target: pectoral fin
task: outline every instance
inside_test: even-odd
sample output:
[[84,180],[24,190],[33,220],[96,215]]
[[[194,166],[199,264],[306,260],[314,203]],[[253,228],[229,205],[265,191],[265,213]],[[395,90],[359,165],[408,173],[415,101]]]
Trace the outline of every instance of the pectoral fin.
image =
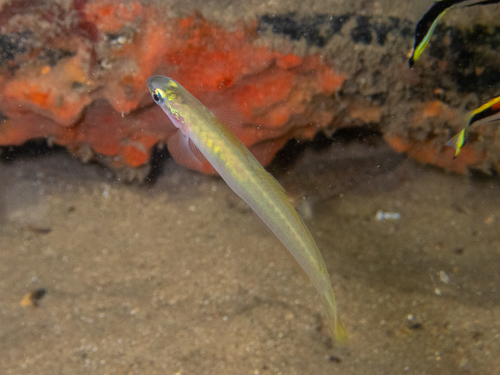
[[209,164],[205,157],[202,154],[196,146],[188,137],[178,130],[169,138],[167,143],[168,149],[173,158],[179,163],[191,169],[202,171],[205,164]]

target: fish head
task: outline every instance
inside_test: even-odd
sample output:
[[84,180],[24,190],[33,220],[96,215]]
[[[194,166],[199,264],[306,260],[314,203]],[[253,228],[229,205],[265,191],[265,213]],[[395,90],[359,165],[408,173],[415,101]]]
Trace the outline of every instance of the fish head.
[[179,92],[183,89],[178,83],[169,77],[157,75],[150,77],[147,81],[147,85],[150,92],[152,96],[154,101],[160,106],[167,105],[177,102],[181,96]]
[[187,103],[185,103],[185,89],[174,80],[165,76],[156,75],[151,77],[147,81],[147,85],[150,92],[155,103],[159,105],[169,117],[171,119],[175,126],[182,129],[185,122],[182,113],[185,113],[185,108]]

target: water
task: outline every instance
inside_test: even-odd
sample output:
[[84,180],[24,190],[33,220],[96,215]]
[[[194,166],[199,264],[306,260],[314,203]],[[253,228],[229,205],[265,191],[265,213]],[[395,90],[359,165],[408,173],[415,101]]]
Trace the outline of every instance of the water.
[[[226,3],[224,8],[205,1],[188,5],[172,4],[173,15],[186,14],[196,7],[209,19],[225,25],[233,24],[235,19],[267,19],[259,24],[263,42],[290,52],[319,53],[347,78],[337,96],[321,100],[318,110],[334,108],[331,127],[355,127],[346,137],[337,133],[335,142],[323,138],[304,146],[290,146],[269,169],[284,186],[318,243],[331,277],[341,316],[351,339],[346,348],[334,346],[316,290],[305,281],[279,242],[220,178],[205,176],[177,164],[164,153],[152,181],[128,183],[102,164],[86,164],[61,150],[0,161],[0,372],[3,374],[495,374],[500,371],[500,240],[498,235],[500,212],[499,178],[476,173],[467,177],[408,159],[389,148],[382,138],[403,134],[421,147],[429,140],[439,146],[459,128],[467,105],[474,107],[485,98],[500,92],[497,81],[491,81],[498,53],[494,34],[480,31],[453,39],[448,47],[443,40],[466,24],[464,12],[456,10],[437,32],[435,46],[424,53],[419,71],[408,71],[407,52],[411,49],[414,24],[421,14],[421,3],[405,2],[396,8],[391,1]],[[498,168],[496,124],[481,129],[482,135],[471,139],[473,146],[487,155],[484,163],[476,166],[485,171]],[[293,42],[291,35],[271,29],[294,11],[295,25],[317,28]],[[417,121],[422,104],[438,99],[452,109],[439,116]],[[470,21],[495,24],[491,13],[495,6],[471,9]],[[20,305],[25,294],[43,287],[48,291],[37,307]],[[453,40],[461,40],[477,60],[459,60]],[[328,20],[351,15],[339,31]],[[484,56],[485,77],[473,68]],[[377,212],[398,214],[380,221]]]

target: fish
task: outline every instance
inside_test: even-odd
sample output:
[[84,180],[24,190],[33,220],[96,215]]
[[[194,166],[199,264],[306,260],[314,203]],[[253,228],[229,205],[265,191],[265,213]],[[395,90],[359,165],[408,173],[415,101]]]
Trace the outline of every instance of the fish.
[[466,119],[466,126],[456,135],[445,144],[456,149],[455,152],[454,158],[456,158],[467,139],[468,134],[471,127],[494,121],[500,120],[500,95],[491,99],[481,106],[467,114]]
[[280,240],[300,266],[318,292],[327,315],[330,328],[335,339],[339,345],[345,345],[347,341],[347,333],[338,316],[337,305],[326,266],[314,239],[288,198],[284,189],[272,175],[266,171],[254,156],[236,136],[233,132],[221,123],[216,116],[197,99],[178,83],[169,77],[156,75],[147,79],[147,85],[155,103],[160,106],[178,130],[167,142],[168,149],[175,148],[177,157],[181,156],[189,160],[188,166],[199,167],[207,160],[236,194],[242,198]]
[[412,54],[409,60],[409,65],[411,69],[415,62],[420,56],[427,46],[432,35],[437,25],[446,12],[452,9],[460,7],[468,7],[478,5],[486,5],[498,3],[500,2],[500,0],[441,0],[434,3],[419,21],[416,26],[415,35],[415,40]]

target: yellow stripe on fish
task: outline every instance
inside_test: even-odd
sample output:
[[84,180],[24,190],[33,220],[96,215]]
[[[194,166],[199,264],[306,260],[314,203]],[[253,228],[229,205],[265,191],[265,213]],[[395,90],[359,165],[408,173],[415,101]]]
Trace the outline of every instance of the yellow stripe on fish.
[[312,236],[295,209],[291,204],[283,188],[273,176],[267,172],[240,140],[230,131],[198,100],[174,80],[164,76],[153,76],[148,79],[147,84],[154,101],[159,105],[179,130],[168,141],[168,149],[175,148],[178,159],[185,158],[184,164],[196,166],[204,163],[205,157],[236,194],[242,198],[264,222],[285,246],[307,275],[318,292],[328,317],[328,321],[334,337],[340,345],[347,342],[347,334],[337,315],[337,307],[328,272],[320,252]]
[[415,39],[413,51],[409,61],[409,65],[411,68],[427,46],[436,26],[448,10],[459,7],[467,7],[477,5],[485,5],[499,3],[500,0],[441,0],[434,3],[419,21],[417,24],[415,32]]
[[459,133],[449,140],[446,144],[451,147],[455,148],[455,158],[459,154],[461,149],[465,143],[467,139],[468,133],[471,127],[490,122],[495,121],[500,119],[500,95],[490,100],[478,108],[472,111],[467,115],[467,119],[466,126]]

